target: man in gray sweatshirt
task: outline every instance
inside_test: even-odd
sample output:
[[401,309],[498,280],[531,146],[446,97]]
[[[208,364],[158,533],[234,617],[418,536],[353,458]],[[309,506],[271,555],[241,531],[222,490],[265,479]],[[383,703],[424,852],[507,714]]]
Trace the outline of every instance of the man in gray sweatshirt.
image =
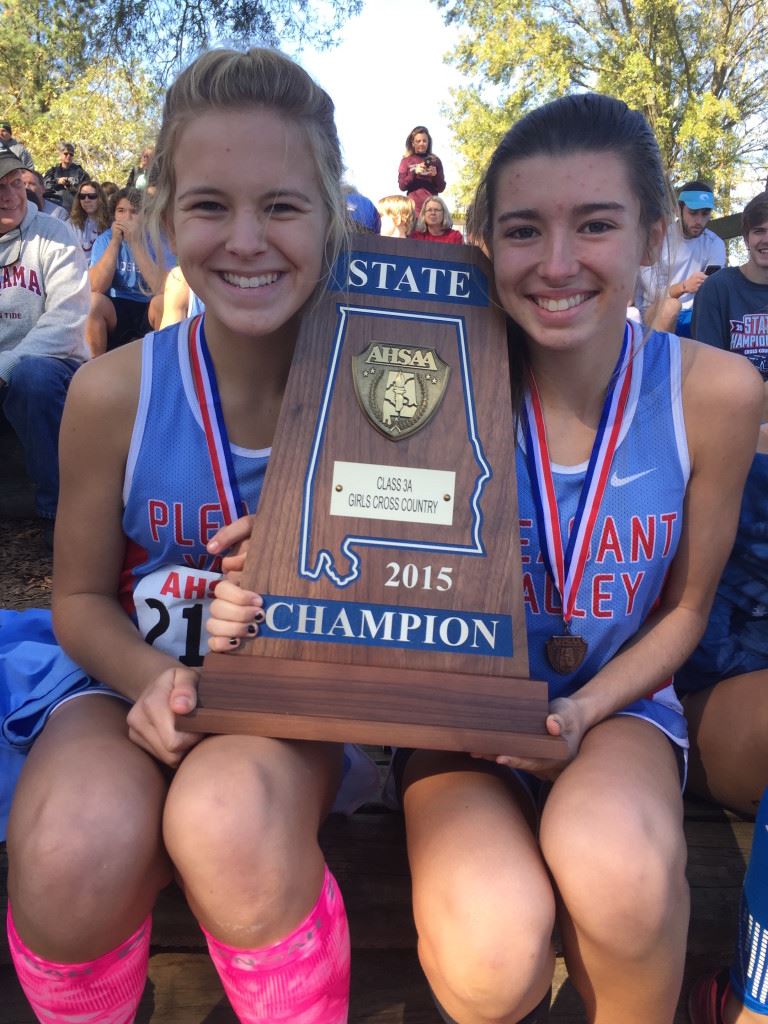
[[67,389],[74,371],[89,356],[83,332],[90,298],[85,259],[65,223],[41,214],[35,205],[27,201],[22,174],[25,165],[11,152],[0,149],[0,407],[22,442],[29,474],[36,487],[37,514],[44,520],[44,538],[51,539],[58,495],[58,434]]

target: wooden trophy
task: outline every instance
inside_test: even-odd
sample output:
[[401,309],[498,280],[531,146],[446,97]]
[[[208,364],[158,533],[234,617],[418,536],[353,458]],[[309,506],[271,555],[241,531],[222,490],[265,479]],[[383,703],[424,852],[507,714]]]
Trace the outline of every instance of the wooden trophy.
[[546,733],[547,685],[529,679],[519,547],[514,441],[504,316],[493,297],[490,265],[478,248],[360,236],[339,262],[323,298],[303,318],[245,566],[243,585],[263,594],[266,617],[257,637],[234,654],[210,654],[204,659],[197,711],[179,721],[184,729],[554,758],[565,756],[565,742]]

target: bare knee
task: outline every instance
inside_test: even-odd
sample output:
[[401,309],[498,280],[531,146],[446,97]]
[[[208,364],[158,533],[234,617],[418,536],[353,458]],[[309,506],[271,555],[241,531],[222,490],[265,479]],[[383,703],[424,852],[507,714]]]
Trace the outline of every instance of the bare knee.
[[567,909],[579,932],[597,944],[619,949],[630,959],[647,957],[658,945],[659,939],[681,915],[687,921],[688,889],[685,877],[686,849],[681,825],[670,815],[644,815],[641,809],[623,806],[593,808],[592,815],[586,805],[573,807],[571,814],[559,814],[555,820],[545,818],[542,827],[542,848]]
[[160,805],[141,797],[132,800],[124,794],[90,793],[87,800],[43,800],[32,825],[8,830],[9,894],[18,927],[29,937],[36,951],[57,960],[89,959],[115,946],[150,911],[159,890],[170,881],[169,865],[159,838]]
[[219,751],[217,747],[225,747],[229,737],[222,737],[220,743],[215,739],[188,756],[178,772],[167,798],[164,815],[164,831],[169,851],[178,867],[182,868],[186,858],[202,859],[201,850],[215,859],[224,856],[231,860],[247,859],[245,866],[258,866],[271,844],[278,842],[288,823],[289,814],[281,802],[282,788],[267,758],[228,756],[225,750]]
[[106,352],[108,333],[115,328],[117,322],[115,307],[109,298],[103,294],[93,292],[91,296],[89,311],[86,318],[85,331],[86,339],[90,347],[92,356],[97,356]]
[[[163,826],[166,847],[183,880],[191,904],[207,927],[224,915],[232,928],[252,928],[256,919],[266,926],[293,918],[316,900],[323,869],[323,858],[317,843],[318,813],[302,813],[302,802],[296,793],[291,800],[291,787],[284,774],[270,762],[269,756],[244,756],[240,737],[221,737],[206,741],[186,758],[177,774],[166,801]],[[263,741],[265,750],[275,741]]]
[[431,908],[425,901],[424,911],[417,914],[420,959],[428,978],[437,992],[445,994],[446,1008],[461,1018],[493,1022],[519,1019],[539,1003],[551,981],[553,966],[552,934],[555,916],[554,898],[548,885],[544,884],[531,893],[531,901],[519,901],[519,894],[504,893],[503,886],[496,886],[486,895],[468,890],[449,892]]

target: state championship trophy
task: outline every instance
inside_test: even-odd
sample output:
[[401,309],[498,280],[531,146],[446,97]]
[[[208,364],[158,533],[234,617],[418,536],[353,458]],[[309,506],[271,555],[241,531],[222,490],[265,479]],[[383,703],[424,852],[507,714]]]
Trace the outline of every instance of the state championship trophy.
[[207,655],[203,665],[198,710],[178,721],[187,730],[558,758],[566,754],[563,740],[546,735],[547,684],[529,679],[518,526],[514,434],[504,316],[493,296],[491,267],[479,248],[359,236],[339,261],[323,296],[303,317],[244,570],[243,585],[264,595],[264,620],[257,636],[236,653]]

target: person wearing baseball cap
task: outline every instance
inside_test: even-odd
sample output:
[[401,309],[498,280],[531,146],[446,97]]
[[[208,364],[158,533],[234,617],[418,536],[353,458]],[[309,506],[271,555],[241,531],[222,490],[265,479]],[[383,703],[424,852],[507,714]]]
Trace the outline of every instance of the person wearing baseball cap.
[[0,410],[15,431],[23,447],[27,471],[36,488],[36,504],[45,543],[51,543],[58,498],[58,435],[66,392],[73,373],[88,356],[84,331],[90,296],[85,258],[66,223],[41,213],[36,204],[28,201],[23,176],[24,164],[12,151],[0,148],[0,374]]
[[59,143],[59,163],[48,169],[44,176],[44,183],[48,197],[60,203],[67,211],[71,209],[75,193],[82,182],[90,180],[90,176],[79,163],[74,162],[75,146],[70,142],[63,141]]
[[19,159],[26,168],[30,169],[34,169],[34,163],[31,155],[27,149],[12,136],[12,126],[9,121],[4,120],[0,122],[0,151],[10,151]]
[[711,185],[706,181],[698,179],[684,183],[678,193],[679,220],[670,228],[665,252],[658,264],[641,271],[636,302],[645,322],[661,329],[669,329],[681,336],[689,337],[694,297],[708,275],[725,266],[727,261],[725,244],[722,239],[707,228],[716,202]]

